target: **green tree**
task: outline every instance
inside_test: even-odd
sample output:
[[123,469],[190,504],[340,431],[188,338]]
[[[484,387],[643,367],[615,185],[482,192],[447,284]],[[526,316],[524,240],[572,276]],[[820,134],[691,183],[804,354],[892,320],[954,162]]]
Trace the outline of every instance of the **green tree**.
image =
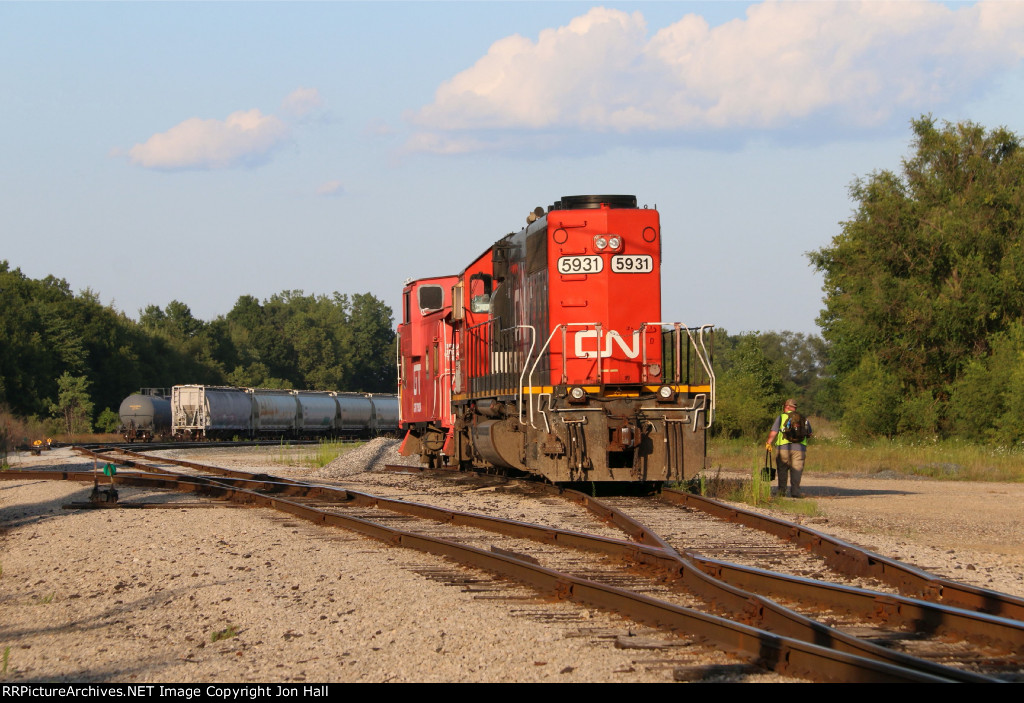
[[757,333],[753,333],[730,338],[727,334],[725,347],[719,346],[716,352],[717,380],[717,409],[712,431],[723,436],[756,438],[767,432],[783,399],[783,388],[779,364],[771,362],[765,355]]
[[[874,433],[889,434],[901,425],[922,430],[941,421],[951,388],[972,362],[989,354],[993,336],[1024,315],[1024,157],[1018,136],[1002,128],[989,131],[971,122],[938,126],[930,116],[913,121],[913,154],[902,162],[901,174],[881,170],[854,182],[850,190],[857,209],[828,247],[809,254],[813,265],[824,274],[825,307],[818,321],[830,346],[831,368],[843,389],[844,417],[863,429],[871,425]],[[868,422],[862,394],[847,380],[853,373],[873,383],[884,377],[901,393],[891,398],[898,419],[875,426]]]
[[349,389],[368,392],[394,392],[397,385],[397,379],[393,343],[396,336],[391,308],[369,293],[353,296],[348,330],[348,365],[347,374]]
[[96,423],[96,429],[102,432],[108,433],[112,433],[117,431],[120,425],[120,419],[119,414],[108,407],[101,412],[97,418]]
[[24,415],[45,413],[56,390],[55,380],[65,368],[64,359],[81,372],[80,366],[86,356],[81,338],[68,314],[72,294],[66,281],[51,277],[38,281],[28,278],[17,268],[11,269],[7,261],[1,261],[0,266],[0,378],[0,402],[7,402],[13,412]]
[[153,304],[140,311],[138,323],[99,300],[99,295],[87,289],[75,295],[66,281],[50,276],[38,281],[29,278],[5,261],[0,262],[0,399],[16,416],[47,415],[55,405],[61,408],[61,378],[84,379],[97,407],[117,408],[124,397],[141,387],[165,387],[185,383],[222,384],[226,382],[249,386],[387,392],[394,391],[394,335],[390,309],[371,295],[306,295],[299,291],[284,291],[261,304],[254,296],[242,295],[229,313],[208,323],[195,318],[187,305],[174,299],[164,308]]
[[868,354],[863,357],[857,369],[845,376],[840,386],[845,402],[845,411],[843,415],[844,430],[852,436],[861,438],[880,436],[890,437],[896,434],[899,426],[901,399],[901,388],[897,377],[885,369],[874,354]]
[[196,336],[205,327],[205,323],[194,317],[188,305],[173,299],[164,310],[155,305],[148,305],[140,315],[139,323],[149,331],[162,334],[170,339],[179,340],[189,339]]
[[958,436],[1005,443],[1014,443],[1024,440],[1024,323],[1016,321],[1004,331],[992,337],[990,341],[991,350],[988,355],[972,359],[952,387],[947,417],[950,431]]
[[235,354],[223,362],[225,368],[233,369],[228,375],[229,382],[244,385],[269,385],[281,383],[290,388],[382,392],[393,392],[396,384],[393,356],[394,331],[391,309],[370,294],[345,295],[335,292],[332,296],[306,295],[301,291],[291,290],[276,294],[261,304],[251,296],[242,296],[224,319]]
[[828,348],[822,337],[787,331],[778,332],[770,331],[755,334],[765,357],[779,372],[785,397],[801,397],[801,413],[831,415],[827,398],[822,396],[829,380],[827,372]]
[[91,420],[93,405],[88,393],[89,380],[84,376],[73,377],[66,372],[57,379],[58,391],[57,401],[50,405],[51,414],[60,420],[66,433],[71,434],[91,432]]

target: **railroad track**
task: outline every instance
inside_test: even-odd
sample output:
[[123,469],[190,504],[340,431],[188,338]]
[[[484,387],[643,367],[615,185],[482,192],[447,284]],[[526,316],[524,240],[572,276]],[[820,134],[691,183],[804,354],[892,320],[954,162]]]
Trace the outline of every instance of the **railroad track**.
[[[119,476],[118,480],[194,491],[242,502],[267,505],[321,524],[336,525],[391,542],[462,560],[529,584],[543,592],[630,614],[634,619],[689,632],[739,650],[743,654],[782,672],[834,680],[990,680],[984,674],[957,670],[895,652],[870,641],[847,635],[706,574],[707,564],[698,567],[660,539],[653,530],[598,502],[575,494],[574,499],[648,545],[465,513],[336,489],[171,460],[152,460],[146,471],[161,470],[164,463],[183,465],[210,476]],[[736,619],[730,620],[704,612],[713,610]],[[772,628],[772,633],[735,620]],[[828,642],[829,649],[807,642]],[[624,562],[633,565],[628,573],[621,568]],[[580,557],[584,553],[595,553],[599,557]]]
[[[188,450],[199,449],[231,448],[246,447],[278,447],[282,445],[282,439],[255,439],[234,441],[226,440],[183,441],[161,442],[129,442],[125,441],[101,442],[78,445],[72,445],[61,443],[54,443],[53,448],[70,446],[97,452],[123,450],[128,451],[137,450],[154,451],[176,449]],[[315,445],[323,441],[322,439],[288,439],[287,445]],[[359,443],[360,439],[337,438],[331,441]]]
[[[566,490],[562,494],[584,504],[604,519],[613,514],[617,520],[643,526],[624,530],[641,539],[648,534],[656,538],[651,542],[676,548],[690,564],[727,583],[762,596],[824,624],[863,640],[967,670],[987,672],[1003,680],[1020,680],[1024,662],[1016,653],[1024,650],[1020,618],[987,617],[984,613],[1019,613],[1019,598],[942,579],[915,568],[868,552],[812,530],[696,496],[665,489],[660,502],[649,498],[624,497],[596,500]],[[942,606],[899,595],[901,590],[913,596],[925,594]],[[779,625],[766,618],[754,621],[773,630]],[[950,601],[966,606],[970,613],[949,605]]]
[[[737,573],[759,569],[786,573],[810,579],[841,576],[847,585],[884,593],[893,593],[1024,622],[1024,599],[1015,596],[938,577],[914,566],[877,554],[804,526],[692,494],[665,488],[659,495],[645,498],[625,497],[597,499],[578,492],[530,482],[531,492],[560,496],[585,507],[599,520],[613,525],[636,541],[672,547],[695,563],[705,565],[707,570],[719,572],[727,565]],[[450,476],[454,472],[429,470],[415,473],[425,476],[440,477]],[[385,467],[397,472],[409,472],[411,467]],[[665,504],[679,506],[685,510],[666,509]],[[743,570],[744,563],[754,569]]]
[[[863,565],[868,559],[882,558],[841,542],[831,546],[849,551],[843,559],[830,560],[801,546],[801,527],[773,519],[768,526],[755,519],[755,512],[741,517],[758,528],[727,520],[716,518],[696,507],[680,508],[678,496],[659,501],[619,498],[605,500],[612,507],[631,515],[664,537],[690,564],[726,583],[764,597],[822,623],[863,640],[951,666],[983,672],[1004,680],[1024,680],[1024,662],[1019,653],[1024,651],[1024,623],[1017,619],[991,616],[983,610],[1016,612],[1018,598],[988,590],[978,610],[965,609],[899,594],[908,581],[890,575],[884,580],[872,577]],[[945,584],[947,589],[980,590],[933,577],[915,568],[886,559],[893,574],[907,573]],[[767,526],[778,532],[783,524],[789,525],[786,540],[762,529]],[[708,505],[717,512],[723,505],[714,501],[686,501],[694,506]],[[927,591],[941,601],[941,589]]]
[[938,577],[923,570],[868,551],[807,527],[680,491],[666,490],[661,494],[665,500],[674,504],[694,509],[721,519],[750,527],[785,540],[821,557],[830,567],[842,573],[873,578],[894,588],[901,593],[949,605],[1024,621],[1024,599]]

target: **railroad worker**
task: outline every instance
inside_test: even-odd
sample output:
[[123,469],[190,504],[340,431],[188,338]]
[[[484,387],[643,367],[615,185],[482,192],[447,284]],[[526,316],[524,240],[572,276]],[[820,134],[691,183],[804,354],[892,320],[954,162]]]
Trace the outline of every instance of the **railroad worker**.
[[776,462],[778,477],[778,495],[783,496],[787,494],[787,481],[791,487],[791,496],[795,498],[803,497],[800,488],[803,469],[804,469],[807,440],[812,435],[812,429],[808,420],[798,413],[795,399],[790,398],[785,401],[783,412],[776,417],[766,443],[766,451],[772,451],[773,447],[777,448]]

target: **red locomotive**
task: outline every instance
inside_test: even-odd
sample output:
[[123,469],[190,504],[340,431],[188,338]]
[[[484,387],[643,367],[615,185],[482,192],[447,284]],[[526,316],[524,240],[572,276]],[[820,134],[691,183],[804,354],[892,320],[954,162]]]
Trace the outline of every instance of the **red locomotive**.
[[403,454],[419,454],[430,467],[449,464],[464,468],[506,467],[541,475],[553,482],[602,481],[658,482],[688,479],[705,467],[705,432],[714,415],[715,389],[711,361],[711,326],[693,328],[661,321],[661,232],[657,210],[637,207],[635,195],[566,196],[546,210],[536,208],[524,229],[500,239],[458,275],[408,281],[403,292],[403,318],[398,330],[400,425],[405,435]]

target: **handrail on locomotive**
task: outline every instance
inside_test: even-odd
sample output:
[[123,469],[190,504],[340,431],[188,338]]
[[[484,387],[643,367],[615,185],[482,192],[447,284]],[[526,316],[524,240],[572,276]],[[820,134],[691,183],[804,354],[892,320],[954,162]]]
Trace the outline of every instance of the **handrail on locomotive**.
[[[702,394],[696,396],[694,406],[678,409],[689,413],[705,410],[705,430],[712,426],[716,405],[716,379],[710,359],[711,352],[707,348],[705,333],[713,330],[713,325],[706,324],[695,327],[689,327],[679,322],[646,322],[641,325],[640,337],[643,366],[646,382],[647,364],[647,338],[643,331],[649,327],[657,327],[664,335],[666,326],[670,328],[672,342],[669,346],[673,353],[672,360],[673,384],[699,384],[705,380],[710,387],[710,404],[705,408],[703,403],[697,407],[696,402],[700,398],[708,399]],[[542,359],[556,333],[561,330],[565,349],[565,334],[569,326],[594,327],[597,333],[597,349],[602,348],[603,337],[601,324],[596,322],[561,324],[554,326],[543,347],[539,350],[529,373],[529,382],[524,385],[523,376],[533,354],[533,341],[523,364],[518,391],[519,423],[523,425],[522,413],[523,389],[535,386],[534,377],[537,366]],[[689,378],[690,365],[682,362],[682,331],[686,332],[691,348],[705,375],[698,379]],[[502,331],[506,332],[519,328],[529,329],[535,337],[535,329],[528,325],[519,325]],[[562,355],[562,383],[567,380],[565,355]],[[533,419],[533,403],[530,407],[530,426],[537,429]],[[601,384],[601,364],[597,364],[598,384]],[[682,370],[685,365],[687,369],[687,377],[683,379]],[[692,428],[695,432],[698,425],[694,421]],[[698,338],[694,340],[694,332],[698,333]],[[671,408],[660,408],[663,412]],[[539,394],[550,397],[549,393]]]

